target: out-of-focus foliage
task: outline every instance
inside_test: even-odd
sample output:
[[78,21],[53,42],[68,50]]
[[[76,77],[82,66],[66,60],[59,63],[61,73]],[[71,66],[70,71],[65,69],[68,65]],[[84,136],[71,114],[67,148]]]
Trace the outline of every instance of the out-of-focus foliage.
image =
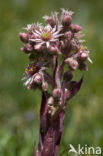
[[[68,104],[68,108],[64,122],[65,126],[63,138],[60,149],[60,153],[68,148],[69,144],[73,144],[76,148],[79,143],[82,147],[86,144],[89,146],[101,146],[103,149],[103,1],[91,0],[54,0],[50,1],[44,0],[8,0],[6,1],[0,0],[0,156],[32,156],[33,154],[34,142],[37,146],[39,131],[39,117],[40,99],[41,95],[39,91],[34,92],[30,91],[23,87],[21,79],[23,76],[24,68],[28,61],[26,55],[19,50],[22,44],[19,40],[18,34],[26,24],[38,21],[42,21],[41,17],[46,14],[48,15],[52,11],[60,11],[60,8],[66,8],[71,10],[75,12],[74,19],[74,23],[80,24],[83,28],[83,33],[85,34],[86,44],[90,50],[93,64],[89,64],[89,68],[88,72],[84,73],[84,82],[82,87],[78,95],[71,100]],[[80,78],[78,71],[75,75],[76,79]],[[68,151],[61,155],[68,156]]]

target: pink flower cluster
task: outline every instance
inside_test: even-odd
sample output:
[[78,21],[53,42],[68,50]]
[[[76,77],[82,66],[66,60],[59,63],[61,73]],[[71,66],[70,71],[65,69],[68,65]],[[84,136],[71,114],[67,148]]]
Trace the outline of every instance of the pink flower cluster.
[[[76,24],[72,24],[72,18],[73,12],[66,10],[62,9],[60,20],[59,20],[56,12],[52,13],[51,16],[44,16],[43,19],[47,22],[47,26],[42,26],[44,25],[38,23],[36,24],[27,25],[26,30],[26,32],[20,33],[20,38],[24,45],[21,49],[23,51],[28,54],[31,63],[26,69],[26,76],[27,80],[24,85],[28,85],[28,88],[32,88],[36,85],[33,84],[42,84],[42,88],[46,88],[43,86],[48,86],[46,81],[45,80],[43,72],[46,69],[45,66],[49,67],[48,66],[53,63],[52,62],[53,57],[58,55],[63,58],[64,63],[68,65],[70,70],[74,70],[78,69],[83,70],[87,70],[86,60],[88,60],[92,62],[90,58],[89,57],[89,52],[87,48],[83,45],[83,40],[81,40],[82,34],[80,31],[83,29],[78,25]],[[35,72],[35,68],[37,68],[38,66],[38,70],[36,74]],[[29,72],[33,70],[34,70],[33,75]]]

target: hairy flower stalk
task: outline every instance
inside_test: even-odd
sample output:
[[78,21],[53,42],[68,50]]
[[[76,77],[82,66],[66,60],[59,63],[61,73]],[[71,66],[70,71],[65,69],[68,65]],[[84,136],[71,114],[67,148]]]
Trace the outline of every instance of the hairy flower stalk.
[[[29,89],[40,89],[42,93],[42,98],[40,112],[40,137],[37,151],[35,147],[34,156],[58,156],[58,150],[61,140],[63,133],[64,126],[63,125],[63,121],[67,107],[67,103],[79,90],[81,86],[83,78],[82,78],[77,82],[73,80],[73,73],[77,70],[86,71],[88,70],[86,62],[87,60],[92,62],[89,57],[89,53],[88,48],[84,46],[83,41],[85,40],[81,40],[82,34],[80,31],[83,29],[77,24],[72,24],[72,18],[73,12],[66,10],[62,9],[60,20],[59,20],[56,12],[52,13],[50,17],[48,16],[43,17],[47,24],[46,27],[38,23],[29,25],[25,28],[26,32],[20,33],[20,38],[24,45],[21,50],[28,55],[30,64],[25,68],[25,75],[23,79],[25,80],[24,85]],[[48,71],[49,68],[49,73]]]

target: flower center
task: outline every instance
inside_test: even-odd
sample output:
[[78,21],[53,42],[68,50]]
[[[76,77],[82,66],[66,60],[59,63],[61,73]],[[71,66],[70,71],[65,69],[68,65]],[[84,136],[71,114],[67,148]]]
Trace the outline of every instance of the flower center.
[[36,69],[37,68],[33,65],[35,64],[31,64],[25,69],[25,73],[28,75],[31,75],[35,73]]
[[49,32],[44,32],[41,37],[42,37],[42,40],[47,41],[51,39],[51,33]]

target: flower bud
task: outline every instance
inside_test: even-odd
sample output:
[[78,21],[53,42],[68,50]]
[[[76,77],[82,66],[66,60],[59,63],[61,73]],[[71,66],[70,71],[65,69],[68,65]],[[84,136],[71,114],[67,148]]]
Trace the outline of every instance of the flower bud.
[[61,21],[63,26],[69,26],[70,25],[72,21],[72,17],[69,15],[65,16],[63,16],[61,17]]
[[74,70],[76,70],[78,67],[78,63],[74,58],[69,64],[70,68]]
[[47,91],[48,87],[48,84],[45,80],[42,84],[42,87],[43,91]]
[[50,25],[52,26],[50,27],[54,27],[58,25],[58,20],[57,13],[55,12],[53,13],[52,13],[50,17],[48,16],[44,16],[43,19]]
[[60,97],[61,93],[61,89],[59,88],[55,88],[53,91],[53,96],[56,98]]
[[78,64],[77,60],[76,60],[73,58],[69,58],[64,61],[67,63],[69,63],[69,67],[74,70],[76,70],[77,69],[79,64]]
[[60,52],[58,48],[59,47],[53,46],[50,45],[49,47],[49,51],[53,54],[60,54]]
[[33,49],[31,44],[30,43],[26,43],[28,44],[25,44],[23,48],[20,49],[26,53],[30,53]]
[[26,33],[19,33],[19,38],[20,36],[21,41],[25,43],[28,42],[28,34]]
[[82,30],[82,29],[79,25],[75,24],[71,24],[70,27],[72,32],[76,33]]
[[43,19],[44,17],[45,21],[53,27],[56,25],[56,24],[53,18],[52,17],[44,16]]
[[34,78],[34,82],[38,84],[40,84],[42,81],[42,75],[38,73],[37,73]]
[[48,105],[52,105],[54,103],[54,99],[51,95],[51,97],[49,97],[48,101]]
[[85,51],[83,51],[78,54],[79,56],[78,57],[79,59],[84,61],[88,59],[88,53]]

